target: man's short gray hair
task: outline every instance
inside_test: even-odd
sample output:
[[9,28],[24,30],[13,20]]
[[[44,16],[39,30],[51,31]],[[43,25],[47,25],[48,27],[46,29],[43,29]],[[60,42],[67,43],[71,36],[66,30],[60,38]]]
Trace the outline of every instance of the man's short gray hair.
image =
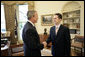
[[35,12],[37,11],[33,10],[32,11],[28,11],[27,14],[28,20],[32,17],[33,17]]

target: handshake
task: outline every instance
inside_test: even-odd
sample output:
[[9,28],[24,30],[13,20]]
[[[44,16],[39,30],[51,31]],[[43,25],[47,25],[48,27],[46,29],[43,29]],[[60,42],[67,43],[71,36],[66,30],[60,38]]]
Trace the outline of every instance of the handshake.
[[46,48],[47,44],[45,40],[42,44],[44,45],[44,48]]

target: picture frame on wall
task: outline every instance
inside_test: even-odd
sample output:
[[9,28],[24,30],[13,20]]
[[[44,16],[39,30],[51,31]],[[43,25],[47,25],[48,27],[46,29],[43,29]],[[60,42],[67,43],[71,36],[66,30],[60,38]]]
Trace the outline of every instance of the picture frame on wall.
[[52,26],[53,24],[53,14],[49,14],[45,15],[42,15],[41,18],[41,25],[44,26]]

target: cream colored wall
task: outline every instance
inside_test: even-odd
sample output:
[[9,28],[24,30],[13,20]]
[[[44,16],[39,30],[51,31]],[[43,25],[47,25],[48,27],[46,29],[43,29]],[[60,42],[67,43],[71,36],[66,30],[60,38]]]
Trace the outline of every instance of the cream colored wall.
[[44,32],[44,28],[47,28],[47,31],[49,34],[50,28],[51,27],[53,26],[41,26],[41,16],[44,15],[48,14],[61,13],[61,12],[63,5],[68,1],[35,1],[35,9],[38,13],[39,17],[37,24],[36,22],[36,27],[39,34],[45,33]]
[[[42,15],[51,14],[58,13],[62,13],[62,9],[66,3],[71,2],[72,1],[35,1],[35,9],[38,13],[39,19],[38,17],[38,22],[35,24],[38,32],[40,34],[44,33],[44,28],[47,28],[47,31],[49,34],[50,28],[51,27],[53,26],[43,26],[41,24],[41,17]],[[77,1],[81,6],[81,30],[80,28],[81,31],[81,35],[84,35],[84,2],[82,1]],[[61,23],[62,23],[62,22],[61,21]]]

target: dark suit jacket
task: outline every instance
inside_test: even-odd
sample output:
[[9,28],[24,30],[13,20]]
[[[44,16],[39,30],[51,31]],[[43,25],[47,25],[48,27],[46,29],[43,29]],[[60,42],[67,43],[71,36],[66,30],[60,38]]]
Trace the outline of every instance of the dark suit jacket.
[[60,27],[56,36],[55,31],[55,26],[51,27],[50,32],[49,38],[45,41],[49,44],[51,41],[52,43],[52,55],[55,56],[70,56],[70,36],[69,29],[66,27],[62,25],[60,25]]
[[43,49],[43,44],[40,44],[40,41],[39,36],[37,32],[35,27],[33,27],[33,25],[31,23],[27,22],[24,27],[23,30],[22,36],[24,44],[24,55],[27,56],[41,56],[41,54],[40,50]]

